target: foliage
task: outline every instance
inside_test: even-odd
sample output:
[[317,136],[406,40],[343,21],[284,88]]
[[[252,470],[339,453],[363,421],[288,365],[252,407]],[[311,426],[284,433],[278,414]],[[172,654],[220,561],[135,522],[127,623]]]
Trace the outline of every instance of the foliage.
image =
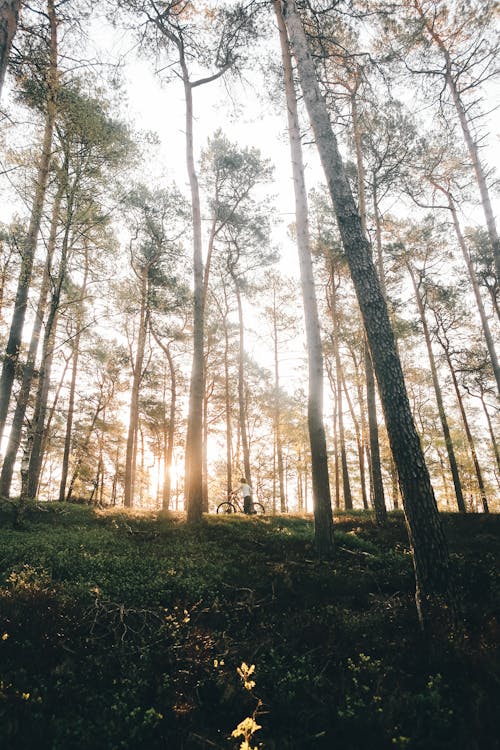
[[[208,518],[200,528],[190,529],[174,515],[150,516],[120,512],[99,512],[80,505],[40,504],[27,507],[20,525],[13,529],[13,504],[0,506],[0,664],[0,719],[6,744],[13,750],[32,747],[63,750],[225,746],[242,740],[230,736],[245,715],[261,726],[256,737],[242,738],[268,750],[275,748],[384,748],[469,750],[472,746],[498,748],[493,706],[498,705],[499,518],[477,515],[444,517],[463,609],[467,637],[456,641],[437,631],[431,644],[422,641],[414,611],[412,567],[401,513],[390,514],[388,526],[381,530],[368,513],[343,514],[336,522],[336,562],[317,564],[312,553],[312,523],[309,517]],[[258,700],[254,694],[254,666],[258,677]]]

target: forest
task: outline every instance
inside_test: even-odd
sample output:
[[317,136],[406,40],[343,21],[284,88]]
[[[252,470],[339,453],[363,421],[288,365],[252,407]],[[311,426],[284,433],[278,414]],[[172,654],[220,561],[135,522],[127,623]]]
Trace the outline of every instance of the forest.
[[[499,690],[497,635],[499,631],[498,526],[500,475],[500,244],[495,214],[498,206],[498,6],[491,0],[206,0],[3,0],[0,4],[0,530],[2,538],[0,632],[6,667],[0,675],[0,707],[12,748],[32,747],[39,723],[47,725],[40,748],[295,747],[390,748],[498,748],[489,715]],[[65,685],[83,698],[81,723],[70,711],[56,718]],[[90,701],[93,669],[103,705],[116,690],[113,717]],[[250,487],[249,518],[244,513],[240,485]],[[290,700],[274,698],[272,684],[282,684]],[[326,643],[324,666],[315,638]],[[452,721],[461,711],[471,724]],[[303,702],[312,708],[299,722]]]

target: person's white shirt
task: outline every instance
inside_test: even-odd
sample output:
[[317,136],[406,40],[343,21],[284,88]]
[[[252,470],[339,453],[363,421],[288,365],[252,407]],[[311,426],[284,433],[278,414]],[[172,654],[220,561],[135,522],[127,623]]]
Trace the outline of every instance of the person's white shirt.
[[252,494],[252,490],[250,486],[246,483],[242,483],[239,488],[241,493],[241,495],[243,498],[251,495]]

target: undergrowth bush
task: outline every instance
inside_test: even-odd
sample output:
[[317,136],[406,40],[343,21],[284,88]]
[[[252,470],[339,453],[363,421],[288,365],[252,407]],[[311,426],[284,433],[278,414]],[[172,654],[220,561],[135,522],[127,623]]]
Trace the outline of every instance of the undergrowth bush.
[[[201,527],[190,529],[176,517],[154,517],[122,512],[95,512],[83,506],[54,506],[30,506],[16,529],[10,507],[1,511],[4,524],[0,529],[0,720],[5,746],[12,750],[123,750],[172,748],[225,747],[243,743],[266,750],[305,750],[338,747],[344,750],[470,750],[499,747],[493,717],[499,700],[498,615],[498,519],[471,523],[476,534],[468,535],[464,518],[445,517],[467,628],[466,640],[439,640],[429,646],[420,636],[413,598],[412,566],[401,514],[391,515],[386,529],[379,529],[369,515],[345,514],[336,520],[336,561],[319,564],[314,557],[312,520],[298,517],[209,517]],[[257,666],[259,711],[252,691],[240,689],[242,664]],[[247,716],[262,728],[244,725],[238,738],[231,735]]]

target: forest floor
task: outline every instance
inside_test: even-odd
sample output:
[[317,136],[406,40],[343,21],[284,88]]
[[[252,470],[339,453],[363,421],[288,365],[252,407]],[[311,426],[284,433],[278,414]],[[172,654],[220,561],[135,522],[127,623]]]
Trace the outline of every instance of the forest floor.
[[[11,505],[0,506],[0,744],[7,750],[179,750],[248,748],[310,750],[494,750],[500,747],[497,710],[500,704],[500,515],[443,515],[463,611],[465,636],[453,638],[438,629],[430,640],[421,637],[415,611],[412,565],[402,514],[391,514],[386,528],[378,529],[369,513],[343,514],[335,518],[336,554],[334,562],[318,563],[314,557],[312,520],[304,517],[208,517],[199,529],[188,528],[180,517],[144,515],[54,504],[30,508],[19,527],[14,525]],[[248,716],[260,726],[246,746],[230,733]],[[256,669],[244,682],[237,670],[244,664]]]

